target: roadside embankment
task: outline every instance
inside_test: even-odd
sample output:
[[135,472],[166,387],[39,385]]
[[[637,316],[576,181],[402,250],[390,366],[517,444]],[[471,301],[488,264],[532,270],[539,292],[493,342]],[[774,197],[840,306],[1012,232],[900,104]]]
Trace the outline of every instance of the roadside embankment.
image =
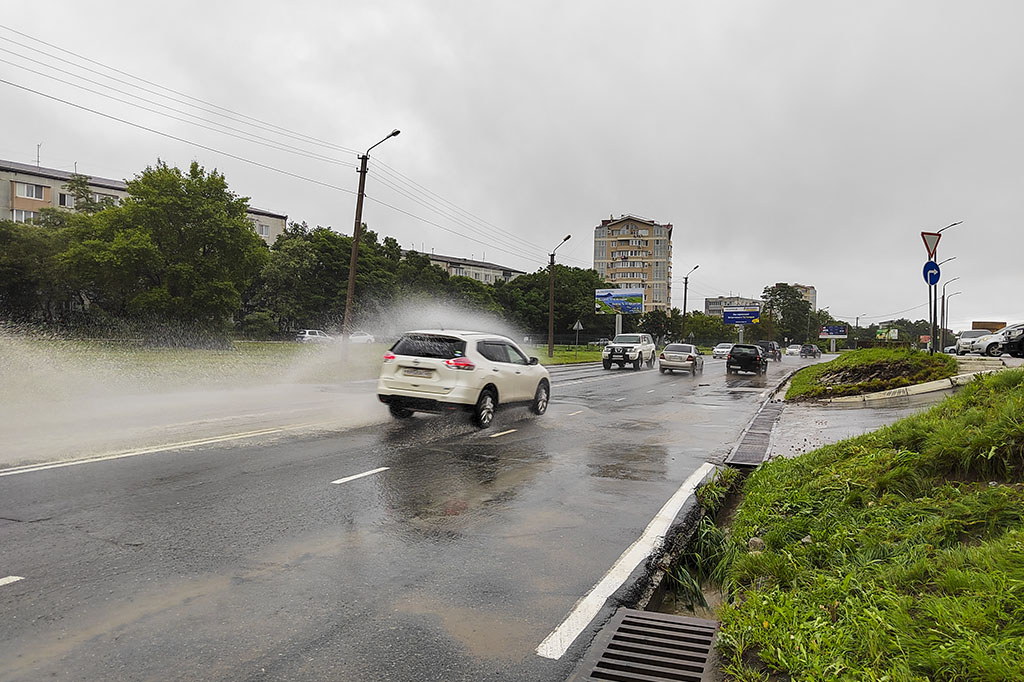
[[945,380],[957,374],[957,361],[951,356],[943,354],[929,355],[919,350],[873,348],[846,353],[831,361],[814,365],[801,370],[793,377],[785,397],[787,401],[832,398],[851,396],[888,391],[922,383]]
[[790,679],[998,680],[1024,678],[1024,372],[1018,368],[979,378],[931,409],[874,432],[791,458],[776,458],[753,472],[742,487],[743,498],[726,534],[704,528],[700,573],[720,583],[728,601],[717,610],[722,622],[718,643],[726,673],[735,680]]

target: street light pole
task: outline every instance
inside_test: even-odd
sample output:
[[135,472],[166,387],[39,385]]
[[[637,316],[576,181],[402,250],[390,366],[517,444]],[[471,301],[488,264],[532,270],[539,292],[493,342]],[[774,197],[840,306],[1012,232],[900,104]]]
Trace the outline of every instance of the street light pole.
[[[930,297],[932,306],[931,313],[931,330],[929,348],[930,346],[929,354],[934,356],[938,331],[937,327],[938,323],[938,297],[937,284],[930,285],[931,295]],[[957,258],[953,256],[935,264],[941,269],[941,265]]]
[[360,156],[359,181],[354,225],[350,255],[350,261],[344,315],[342,325],[342,339],[346,344],[349,340],[351,313],[352,313],[359,242],[362,229],[362,213],[367,166],[370,150],[387,140],[400,134],[400,130],[395,129],[386,137],[367,149],[366,153]]
[[554,348],[554,279],[555,253],[559,247],[571,238],[571,234],[565,236],[563,240],[554,248],[550,254],[549,271],[549,314],[548,337],[548,357],[552,359]]
[[945,289],[948,284],[961,278],[959,276],[951,279],[944,283],[942,289],[941,302],[940,327],[940,349],[945,349],[946,314],[946,298]]
[[947,323],[948,325],[948,310],[946,302],[954,296],[962,293],[961,291],[957,291],[952,293],[944,299],[943,310],[943,316],[944,320],[943,325],[943,329],[944,331]]
[[688,276],[701,266],[697,263],[684,277],[684,295],[682,313],[682,322],[681,327],[682,337],[681,341],[686,341],[686,322],[687,304],[688,282]]

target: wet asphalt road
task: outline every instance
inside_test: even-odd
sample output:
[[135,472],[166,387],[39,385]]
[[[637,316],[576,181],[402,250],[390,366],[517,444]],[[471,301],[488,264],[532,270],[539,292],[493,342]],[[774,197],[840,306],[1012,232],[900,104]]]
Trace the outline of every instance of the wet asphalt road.
[[[676,489],[702,462],[722,460],[768,391],[789,371],[808,362],[789,357],[770,366],[769,376],[726,376],[723,361],[708,360],[703,375],[660,375],[657,371],[603,370],[593,364],[553,370],[553,399],[547,415],[536,419],[520,408],[501,412],[490,430],[478,432],[463,419],[425,415],[338,432],[288,434],[269,441],[243,441],[0,477],[0,576],[23,576],[23,580],[0,586],[0,680],[565,680],[607,613],[600,615],[559,661],[540,657],[534,650],[637,537]],[[375,401],[372,385],[365,385],[345,400]],[[381,471],[339,484],[331,482],[386,467]]]

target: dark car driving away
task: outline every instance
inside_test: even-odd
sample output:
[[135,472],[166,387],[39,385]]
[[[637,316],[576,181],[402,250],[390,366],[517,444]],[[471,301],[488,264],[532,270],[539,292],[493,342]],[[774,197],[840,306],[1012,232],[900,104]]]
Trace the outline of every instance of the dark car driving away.
[[806,357],[819,358],[821,354],[820,348],[814,344],[803,344],[800,349],[800,357],[802,358]]
[[760,346],[751,344],[734,344],[726,359],[726,365],[727,373],[746,371],[758,374],[766,374],[768,365],[768,360]]

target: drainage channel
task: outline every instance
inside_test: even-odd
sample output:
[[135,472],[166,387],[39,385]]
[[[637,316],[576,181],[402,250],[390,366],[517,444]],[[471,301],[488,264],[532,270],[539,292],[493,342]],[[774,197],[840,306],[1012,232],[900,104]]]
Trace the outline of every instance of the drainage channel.
[[593,682],[602,681],[625,682],[703,682],[710,679],[709,661],[713,639],[719,623],[696,618],[621,608],[596,637],[593,645],[570,682]]
[[771,435],[774,425],[786,405],[781,402],[771,402],[764,405],[751,422],[740,441],[724,463],[735,466],[756,467],[763,463],[769,447]]

